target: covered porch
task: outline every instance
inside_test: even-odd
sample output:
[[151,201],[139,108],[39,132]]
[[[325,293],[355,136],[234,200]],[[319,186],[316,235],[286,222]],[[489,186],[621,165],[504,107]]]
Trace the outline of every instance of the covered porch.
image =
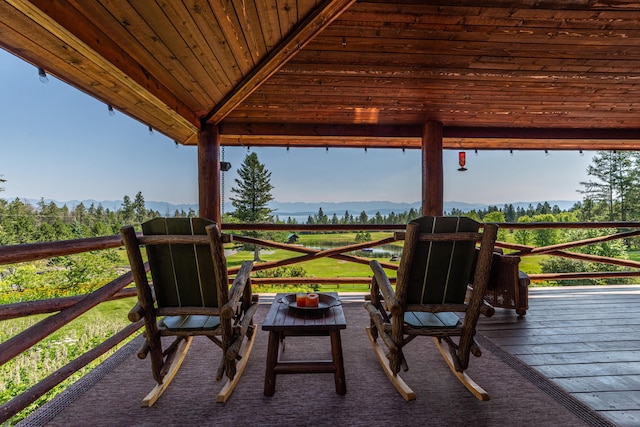
[[[296,2],[193,1],[172,2],[12,0],[0,3],[0,46],[33,65],[35,71],[55,76],[179,143],[198,150],[199,215],[220,222],[220,148],[226,146],[310,147],[414,149],[422,152],[422,180],[408,184],[421,188],[423,215],[440,215],[444,207],[442,150],[639,150],[640,144],[638,4],[633,2],[553,1],[455,1],[300,0]],[[322,376],[284,378],[272,399],[261,397],[266,338],[261,333],[246,376],[226,407],[209,401],[217,384],[202,377],[210,365],[207,345],[195,346],[176,381],[156,407],[141,410],[137,402],[152,386],[147,364],[122,351],[109,369],[97,370],[93,387],[88,379],[45,408],[32,422],[56,425],[99,424],[280,424],[292,419],[294,423],[369,425],[380,420],[442,424],[593,425],[638,425],[638,401],[637,286],[611,292],[533,289],[529,313],[523,320],[510,311],[483,323],[479,335],[486,354],[472,363],[473,375],[493,395],[490,402],[478,403],[452,377],[427,340],[415,343],[414,351],[431,355],[425,361],[416,357],[406,378],[418,393],[418,401],[406,404],[396,393],[379,368],[362,330],[367,324],[360,301],[345,303],[349,323],[346,355],[348,394],[339,398]],[[9,263],[17,249],[8,248],[0,261]],[[52,255],[34,251],[26,260]],[[118,247],[121,241],[115,236],[107,247]]]
[[[263,397],[267,333],[259,329],[249,364],[234,394],[226,404],[215,404],[215,396],[222,384],[215,382],[213,370],[219,353],[205,340],[196,340],[172,385],[152,408],[141,408],[140,401],[153,386],[148,360],[141,361],[134,355],[139,343],[135,340],[98,368],[24,421],[23,425],[201,425],[307,425],[500,425],[631,426],[640,423],[640,370],[640,340],[639,327],[640,286],[611,287],[532,288],[528,316],[520,317],[510,310],[499,309],[493,318],[480,320],[477,338],[483,349],[483,357],[473,358],[468,373],[490,393],[491,401],[479,402],[453,376],[429,338],[419,339],[407,347],[409,368],[402,376],[417,394],[417,401],[405,402],[385,376],[376,359],[364,332],[369,319],[363,307],[363,295],[342,294],[348,325],[342,336],[348,394],[341,396],[335,393],[331,374],[279,375],[274,397]],[[307,338],[289,337],[284,357],[296,358],[303,354],[325,359],[330,349],[326,337]],[[261,323],[272,300],[265,294],[255,321]]]

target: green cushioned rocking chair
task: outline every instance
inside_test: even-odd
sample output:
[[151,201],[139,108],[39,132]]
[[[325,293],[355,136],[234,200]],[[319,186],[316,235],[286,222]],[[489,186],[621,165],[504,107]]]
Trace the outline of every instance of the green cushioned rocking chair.
[[[364,304],[370,315],[371,325],[367,330],[372,346],[385,372],[401,395],[407,400],[414,400],[416,395],[398,375],[400,368],[408,369],[403,350],[404,346],[418,336],[431,336],[451,369],[466,387],[480,400],[489,400],[489,395],[463,372],[468,368],[470,353],[480,357],[480,350],[474,339],[476,324],[481,313],[491,317],[495,310],[483,300],[489,276],[493,250],[498,227],[494,224],[484,224],[483,233],[479,232],[481,224],[468,218],[460,217],[422,217],[409,223],[405,233],[396,233],[396,238],[405,240],[398,271],[395,292],[380,263],[372,259],[370,265],[374,274],[371,287],[371,301]],[[476,242],[481,244],[476,260]],[[456,313],[464,313],[464,319],[460,318]],[[381,346],[381,342],[386,347],[387,355]],[[474,282],[469,283],[470,276]]]
[[[230,289],[223,244],[229,241],[231,236],[222,234],[215,223],[203,218],[156,218],[142,224],[143,236],[137,236],[132,226],[121,228],[121,234],[126,247],[137,290],[138,302],[129,315],[131,321],[145,320],[145,341],[138,354],[141,359],[150,354],[152,372],[157,385],[143,400],[142,406],[152,406],[167,387],[179,368],[187,352],[193,336],[205,335],[223,350],[216,375],[218,382],[225,374],[228,380],[217,396],[217,402],[226,402],[236,386],[245,367],[256,335],[253,317],[257,309],[257,295],[252,295],[249,275],[252,268],[252,262],[244,261]],[[140,248],[141,244],[146,247],[153,287],[148,282]],[[163,349],[162,336],[175,336],[175,341]]]

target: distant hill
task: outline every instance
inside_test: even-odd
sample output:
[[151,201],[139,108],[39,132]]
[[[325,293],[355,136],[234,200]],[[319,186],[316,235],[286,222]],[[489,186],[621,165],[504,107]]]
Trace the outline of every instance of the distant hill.
[[[421,202],[407,203],[402,203],[383,201],[367,201],[365,202],[323,202],[317,203],[295,202],[272,202],[270,206],[282,221],[289,217],[306,220],[309,215],[316,215],[321,207],[325,215],[331,216],[335,213],[338,217],[342,217],[347,210],[352,215],[357,216],[364,210],[368,216],[373,216],[378,212],[385,217],[392,212],[399,213],[413,209],[420,210]],[[91,199],[79,200],[59,201],[51,199],[44,199],[45,203],[53,202],[60,207],[65,205],[71,209],[82,202],[86,207],[102,205],[104,209],[115,210],[122,208],[122,200],[95,200]],[[145,201],[145,207],[157,211],[162,215],[173,215],[176,210],[188,212],[190,208],[198,212],[198,204],[173,204],[168,202],[154,201]],[[509,203],[468,203],[456,201],[444,202],[445,212],[449,212],[454,208],[463,211],[478,210],[493,206],[500,208]],[[547,202],[552,206],[556,205],[562,210],[568,210],[578,201],[556,200]],[[535,207],[545,201],[534,201],[530,202],[510,202],[516,208],[520,207],[526,209],[530,204]],[[20,199],[24,202],[36,206],[40,199]],[[234,209],[231,203],[225,203],[225,212],[232,212]],[[16,198],[5,198],[8,202]]]
[[[315,203],[293,202],[272,202],[271,207],[275,209],[275,213],[282,220],[290,217],[298,219],[302,218],[306,219],[309,215],[316,215],[321,207],[324,214],[332,217],[334,213],[339,217],[343,217],[346,211],[355,216],[359,215],[362,211],[366,212],[368,216],[374,216],[378,211],[381,215],[386,216],[392,212],[399,213],[407,211],[411,209],[419,210],[421,206],[421,202],[407,203],[400,203],[384,201],[370,201],[366,202],[327,202]],[[444,208],[445,212],[449,212],[454,208],[463,211],[479,210],[494,206],[502,209],[506,203],[469,203],[454,201],[444,202]],[[548,202],[552,207],[556,205],[562,210],[568,210],[578,201],[557,200]],[[535,201],[533,202],[518,202],[510,203],[516,208],[520,207],[526,209],[530,204],[535,208],[538,203],[544,203],[544,201]],[[233,207],[229,205],[225,207],[225,211],[232,211]]]
[[[54,202],[57,206],[66,206],[71,209],[81,203],[88,208],[93,204],[96,207],[100,205],[104,208],[113,211],[121,209],[123,202],[122,200],[97,200],[93,199],[75,200],[60,201],[52,199],[44,199],[45,204],[46,203]],[[190,208],[197,212],[198,210],[198,204],[174,204],[166,202],[152,201],[145,201],[145,205],[147,209],[151,209],[160,212],[161,215],[173,215],[176,210],[188,212]],[[40,201],[40,199],[20,198],[23,202],[36,206]],[[14,198],[4,198],[5,200],[10,201],[15,200],[15,196]]]

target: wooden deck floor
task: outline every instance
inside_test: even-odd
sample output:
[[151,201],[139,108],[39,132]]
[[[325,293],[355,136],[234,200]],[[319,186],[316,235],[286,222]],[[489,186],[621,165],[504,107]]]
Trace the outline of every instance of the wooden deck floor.
[[[640,426],[640,290],[639,286],[608,287],[534,288],[530,289],[530,308],[526,316],[520,318],[511,310],[498,309],[495,317],[480,320],[477,337],[484,350],[482,358],[471,360],[470,375],[491,392],[490,402],[479,402],[454,380],[430,340],[415,340],[408,348],[412,368],[403,376],[419,395],[418,400],[408,404],[401,399],[379,368],[364,333],[368,318],[362,306],[362,296],[343,296],[348,326],[343,337],[348,390],[346,397],[332,393],[332,376],[290,376],[280,379],[275,398],[262,397],[267,334],[259,332],[249,365],[235,393],[226,405],[210,404],[208,396],[215,396],[217,383],[202,378],[211,363],[211,342],[193,345],[185,364],[169,389],[153,408],[140,409],[138,401],[153,385],[147,361],[137,360],[134,355],[124,356],[91,385],[80,384],[65,402],[50,402],[51,414],[47,408],[25,421],[24,425],[168,425],[205,425],[214,422],[219,425],[276,425],[283,421],[281,408],[296,408],[285,412],[290,425],[306,423],[291,417],[296,412],[325,415],[331,407],[331,424],[368,425],[386,423],[392,425],[512,425],[537,427],[551,425]],[[268,309],[269,300],[266,296],[255,318],[260,323]],[[290,344],[287,351],[308,352],[310,348]]]
[[530,309],[525,317],[516,318],[510,312],[501,310],[492,319],[483,319],[478,329],[480,333],[494,344],[538,372],[582,402],[594,409],[600,414],[620,426],[640,426],[640,286],[619,286],[612,287],[530,288]]

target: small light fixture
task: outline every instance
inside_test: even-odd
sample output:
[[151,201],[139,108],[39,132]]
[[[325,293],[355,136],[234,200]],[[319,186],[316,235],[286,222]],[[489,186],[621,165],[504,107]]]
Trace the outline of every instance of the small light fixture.
[[584,156],[583,150],[581,148],[579,151],[580,156]]
[[229,162],[221,161],[220,164],[220,170],[223,172],[229,171],[231,168],[231,163]]
[[477,148],[476,150],[475,148],[474,152],[477,157],[479,153]]
[[153,135],[154,133],[153,128],[150,126],[148,126],[148,129],[149,135]]
[[510,156],[513,156],[514,154],[513,150],[511,149],[509,150]]
[[115,111],[113,107],[109,103],[108,108],[108,112],[109,116],[113,117],[114,115],[115,117]]
[[41,83],[45,84],[49,82],[49,80],[46,73],[44,69],[40,67],[38,67],[38,71],[39,79]]
[[549,152],[546,148],[544,151],[545,151],[545,155],[548,156],[549,156]]
[[466,167],[465,169],[466,161],[466,154],[464,151],[460,151],[458,154],[459,165],[460,167],[456,170],[461,171],[466,171],[467,169]]

